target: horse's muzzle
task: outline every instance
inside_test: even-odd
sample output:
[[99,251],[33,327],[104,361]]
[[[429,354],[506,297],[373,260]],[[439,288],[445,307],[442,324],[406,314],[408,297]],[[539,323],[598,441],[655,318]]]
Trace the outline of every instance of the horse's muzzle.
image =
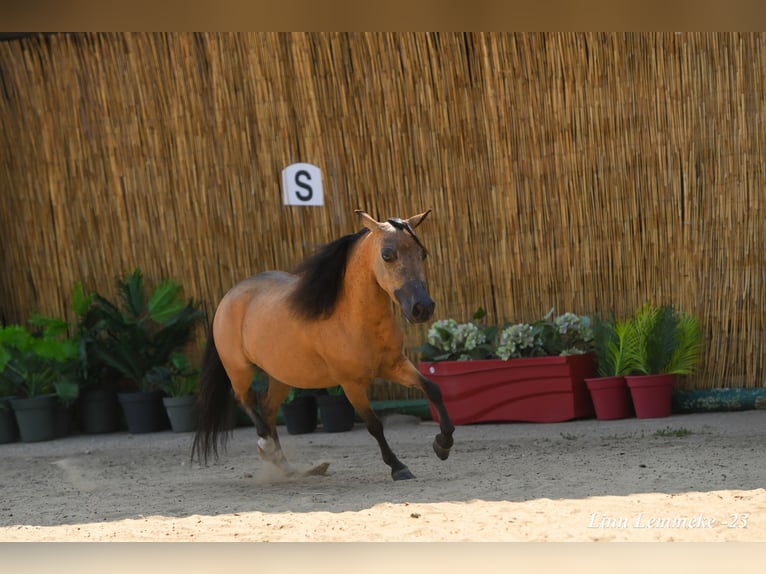
[[421,323],[429,320],[433,315],[435,307],[435,303],[431,298],[427,291],[424,282],[417,280],[413,280],[407,282],[394,292],[394,294],[406,318],[413,323]]

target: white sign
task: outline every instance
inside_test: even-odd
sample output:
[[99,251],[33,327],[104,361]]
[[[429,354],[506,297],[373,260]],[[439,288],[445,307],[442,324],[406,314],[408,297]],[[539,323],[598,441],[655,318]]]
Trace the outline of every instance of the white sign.
[[324,202],[322,180],[322,176],[320,168],[314,165],[305,163],[296,163],[285,168],[282,172],[282,183],[283,201],[284,205],[323,206]]

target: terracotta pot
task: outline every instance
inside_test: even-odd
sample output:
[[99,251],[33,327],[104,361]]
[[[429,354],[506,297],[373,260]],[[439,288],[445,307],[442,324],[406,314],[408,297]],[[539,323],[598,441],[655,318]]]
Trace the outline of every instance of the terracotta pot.
[[633,416],[634,411],[629,390],[624,376],[610,376],[612,377],[589,378],[584,379],[590,393],[595,410],[596,418],[600,420],[610,420],[626,418]]
[[657,375],[634,375],[625,377],[630,391],[637,418],[657,418],[670,416],[672,401],[672,387],[675,380],[675,375],[669,374],[661,374]]

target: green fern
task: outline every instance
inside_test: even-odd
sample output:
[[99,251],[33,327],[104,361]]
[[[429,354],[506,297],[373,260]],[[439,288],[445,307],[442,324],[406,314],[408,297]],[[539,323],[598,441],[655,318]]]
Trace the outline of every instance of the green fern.
[[636,340],[629,320],[616,320],[612,313],[606,320],[601,320],[597,316],[594,320],[594,347],[598,368],[599,377],[619,376],[629,374],[634,368],[634,358],[636,354]]
[[694,316],[688,315],[682,315],[678,324],[678,344],[676,348],[673,352],[669,362],[665,368],[665,372],[680,375],[687,375],[693,372],[700,360],[702,353],[701,331],[697,320]]
[[630,322],[631,336],[635,338],[635,346],[631,352],[634,371],[643,374],[660,374],[664,373],[681,374],[690,374],[701,356],[701,337],[697,321],[693,316],[680,314],[670,305],[655,307],[647,303],[638,310]]
[[657,374],[666,372],[666,368],[670,361],[674,351],[678,346],[679,342],[678,333],[678,325],[681,319],[671,305],[664,305],[658,309],[645,343],[646,355],[646,367],[645,374]]
[[634,342],[631,348],[631,353],[627,359],[632,363],[634,372],[645,373],[649,371],[649,365],[647,344],[658,310],[647,303],[635,312],[629,323],[630,336]]
[[635,349],[637,342],[631,329],[629,320],[617,321],[615,327],[615,342],[608,348],[614,358],[613,375],[617,376],[630,374],[633,371],[634,367],[631,357],[635,356]]

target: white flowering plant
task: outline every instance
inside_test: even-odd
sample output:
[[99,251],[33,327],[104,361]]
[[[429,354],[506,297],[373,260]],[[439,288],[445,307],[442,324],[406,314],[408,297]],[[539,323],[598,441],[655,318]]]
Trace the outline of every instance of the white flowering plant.
[[488,327],[482,324],[482,320],[487,313],[480,307],[469,322],[459,323],[454,319],[443,319],[434,322],[429,329],[427,342],[418,349],[426,361],[467,360],[474,360],[494,358],[494,341],[497,331],[496,327]]
[[511,358],[583,354],[591,351],[593,347],[593,334],[590,318],[569,312],[556,316],[552,315],[555,310],[551,309],[545,317],[533,323],[514,323],[506,324],[501,331],[496,351],[497,356],[505,361]]
[[454,319],[444,319],[434,322],[429,329],[427,342],[418,349],[426,361],[460,361],[499,358],[505,360],[512,358],[584,354],[593,351],[593,333],[590,317],[569,312],[555,316],[552,308],[543,318],[531,323],[506,323],[498,334],[498,328],[484,326],[482,321],[487,314],[480,308],[474,315],[471,321],[459,323]]

